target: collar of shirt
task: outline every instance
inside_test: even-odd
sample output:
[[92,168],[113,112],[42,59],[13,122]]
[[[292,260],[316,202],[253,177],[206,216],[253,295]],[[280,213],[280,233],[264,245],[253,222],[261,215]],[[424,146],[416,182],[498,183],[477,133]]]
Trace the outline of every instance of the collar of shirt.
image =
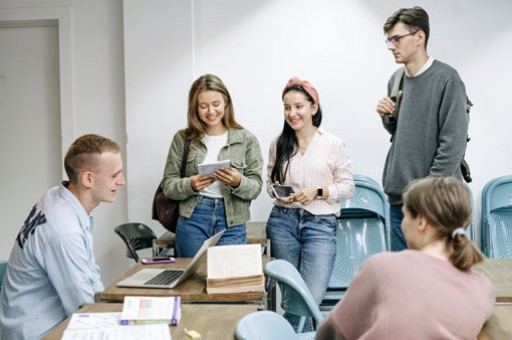
[[66,186],[68,182],[64,181],[59,184],[59,195],[73,207],[79,217],[81,227],[88,231],[88,232],[92,233],[93,225],[93,221],[92,216],[89,215],[76,196],[69,191]]
[[407,69],[405,69],[406,76],[410,78],[419,76],[420,75],[426,71],[431,66],[432,66],[434,59],[430,56],[423,66],[422,67],[415,75],[411,77],[411,76],[407,71]]

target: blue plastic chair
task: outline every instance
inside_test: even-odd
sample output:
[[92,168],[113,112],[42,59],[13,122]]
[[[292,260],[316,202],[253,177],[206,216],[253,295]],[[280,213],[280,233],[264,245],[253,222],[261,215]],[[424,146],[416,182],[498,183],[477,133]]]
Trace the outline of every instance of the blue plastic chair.
[[296,268],[292,264],[285,260],[276,259],[266,264],[264,271],[267,276],[277,282],[281,290],[281,308],[287,312],[295,315],[302,316],[299,324],[297,328],[297,333],[302,333],[306,317],[312,317],[318,325],[324,319],[323,315],[300,274]]
[[338,220],[337,233],[337,252],[327,291],[320,306],[321,310],[330,310],[344,295],[353,278],[357,273],[364,262],[369,256],[389,249],[389,210],[387,200],[378,183],[369,177],[360,175],[354,175],[355,191],[352,198],[341,203],[341,214]]
[[7,268],[7,262],[2,260],[0,260],[0,292],[2,287],[3,282],[3,278],[6,270]]
[[512,176],[502,176],[490,180],[485,186],[482,193],[482,232],[481,243],[483,252],[490,258],[512,258]]
[[241,340],[253,340],[257,339],[262,340],[280,340],[285,339],[290,340],[299,339],[303,340],[308,339],[314,340],[314,332],[309,333],[297,334],[285,318],[275,312],[267,311],[258,311],[244,316],[237,324],[235,330],[236,339]]
[[475,224],[476,226],[475,215],[474,203],[473,194],[471,188],[467,185],[466,185],[468,190],[469,190],[471,201],[471,211],[472,209],[470,223],[466,229],[466,236],[473,241],[475,240]]

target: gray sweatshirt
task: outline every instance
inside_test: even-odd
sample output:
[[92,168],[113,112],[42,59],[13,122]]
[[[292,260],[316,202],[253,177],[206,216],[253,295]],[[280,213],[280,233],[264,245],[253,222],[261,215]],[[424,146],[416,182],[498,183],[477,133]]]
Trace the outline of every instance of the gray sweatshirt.
[[[431,66],[423,73],[416,77],[411,78],[404,76],[402,87],[403,93],[397,122],[388,124],[383,120],[384,127],[394,136],[387,156],[383,174],[383,182],[384,190],[391,204],[403,203],[401,194],[411,181],[428,176],[453,176],[462,180],[459,163],[462,159],[466,149],[469,118],[466,110],[467,98],[464,85],[456,70],[444,63],[435,60]],[[392,76],[388,84],[388,96],[394,83]]]

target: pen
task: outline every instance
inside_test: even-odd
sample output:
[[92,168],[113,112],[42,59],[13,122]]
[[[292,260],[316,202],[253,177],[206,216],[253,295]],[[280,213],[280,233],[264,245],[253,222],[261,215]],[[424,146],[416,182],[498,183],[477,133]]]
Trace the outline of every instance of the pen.
[[179,314],[180,298],[181,297],[177,296],[175,297],[174,298],[174,304],[173,313],[171,321],[171,323],[174,327],[175,326],[178,324],[179,318]]

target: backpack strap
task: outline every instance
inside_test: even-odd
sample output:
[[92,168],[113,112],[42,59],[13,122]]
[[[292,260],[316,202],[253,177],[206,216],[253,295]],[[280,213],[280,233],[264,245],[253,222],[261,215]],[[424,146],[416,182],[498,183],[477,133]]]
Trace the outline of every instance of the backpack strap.
[[401,98],[399,98],[399,93],[401,85],[405,72],[405,68],[401,67],[395,71],[394,76],[392,89],[390,95],[391,100],[395,103],[395,108],[393,113],[384,116],[384,123],[388,125],[387,129],[391,134],[390,142],[392,142],[394,138],[396,126],[397,126],[397,122]]
[[390,97],[395,103],[395,109],[392,115],[393,116],[395,117],[395,121],[397,120],[399,111],[400,101],[399,94],[400,86],[404,76],[405,73],[405,69],[406,68],[402,67],[395,71],[393,85]]

